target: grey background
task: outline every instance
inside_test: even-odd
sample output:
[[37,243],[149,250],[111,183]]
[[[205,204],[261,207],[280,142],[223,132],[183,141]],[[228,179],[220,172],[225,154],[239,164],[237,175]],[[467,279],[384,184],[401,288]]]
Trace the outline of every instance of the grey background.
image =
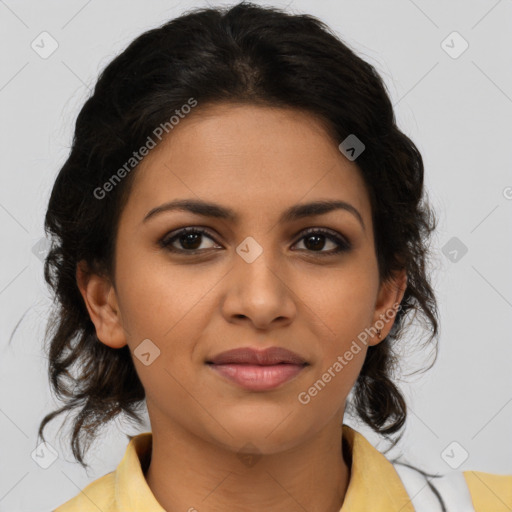
[[[440,222],[433,244],[433,278],[440,305],[441,320],[440,353],[434,368],[427,373],[404,379],[400,384],[411,408],[403,441],[389,456],[402,454],[429,471],[445,473],[457,469],[512,474],[512,337],[509,324],[512,317],[512,275],[510,268],[512,249],[512,132],[512,1],[371,1],[298,0],[265,3],[319,16],[382,74],[395,105],[399,126],[415,141],[424,158],[427,190]],[[49,393],[46,365],[41,346],[51,297],[42,277],[42,263],[33,250],[43,236],[43,218],[53,179],[68,155],[75,118],[99,72],[137,36],[192,7],[209,5],[198,1],[34,1],[0,1],[0,101],[1,121],[0,222],[1,232],[0,281],[0,511],[47,511],[73,497],[91,481],[116,468],[128,443],[124,433],[138,433],[120,420],[106,429],[91,450],[88,461],[94,469],[87,474],[73,459],[66,440],[56,436],[63,417],[51,423],[46,433],[59,458],[45,470],[30,457],[38,443],[36,431],[42,416],[59,405]],[[43,30],[49,32],[60,46],[45,60],[30,47]],[[447,54],[441,43],[456,30],[470,46],[456,59]],[[368,427],[346,419],[380,449],[386,447]],[[426,365],[425,352],[406,359],[406,372]],[[463,46],[453,36],[445,42],[457,53]],[[12,344],[8,345],[9,336],[19,322]],[[464,449],[469,457],[460,465]]]

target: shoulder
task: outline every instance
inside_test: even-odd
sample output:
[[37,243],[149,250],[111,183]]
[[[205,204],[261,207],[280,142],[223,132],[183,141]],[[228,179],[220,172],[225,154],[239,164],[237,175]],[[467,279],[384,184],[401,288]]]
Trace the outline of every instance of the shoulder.
[[75,496],[54,510],[53,512],[97,512],[99,509],[103,512],[110,512],[115,510],[115,473],[111,472],[99,478],[88,485]]
[[512,475],[508,475],[494,474],[476,471],[464,471],[463,474],[469,489],[474,506],[476,512],[509,512],[512,508]]
[[116,470],[111,472],[92,482],[75,496],[52,512],[123,512],[130,510],[158,510],[163,512],[147,484],[143,471],[150,456],[152,444],[152,432],[145,432],[131,438],[124,455]]

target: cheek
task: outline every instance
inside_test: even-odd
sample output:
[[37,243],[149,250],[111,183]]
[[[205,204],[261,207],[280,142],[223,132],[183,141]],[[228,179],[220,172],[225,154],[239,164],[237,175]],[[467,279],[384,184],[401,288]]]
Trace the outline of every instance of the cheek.
[[322,339],[319,339],[318,368],[314,376],[315,380],[321,379],[330,391],[322,391],[324,399],[335,398],[336,394],[348,392],[357,378],[365,358],[369,337],[364,330],[372,326],[376,298],[378,289],[378,277],[376,265],[370,260],[346,267],[327,279],[322,287],[308,297],[315,302],[308,305],[321,319],[324,326]]
[[346,400],[358,377],[366,355],[366,347],[362,346],[353,351],[340,349],[328,354],[324,361],[318,365],[308,382],[300,389],[297,395],[297,402],[299,403],[301,420],[306,424],[316,425],[320,417],[324,423],[328,421],[345,409]]
[[363,330],[372,324],[378,289],[378,276],[376,270],[371,263],[367,265],[356,263],[345,267],[338,271],[327,274],[321,279],[315,282],[315,286],[303,292],[308,298],[308,305],[324,322],[327,328],[326,333],[333,342],[328,345],[336,350],[342,350],[344,345]]
[[201,319],[205,318],[202,313],[206,302],[204,298],[214,286],[216,281],[214,276],[199,269],[192,273],[189,269],[168,263],[163,258],[146,255],[139,258],[127,259],[120,263],[117,275],[119,286],[119,294],[123,320],[128,332],[134,337],[131,341],[136,342],[135,337],[153,337],[161,343],[168,343],[170,338],[176,337],[175,333],[187,326],[192,330],[201,327]]
[[[181,391],[178,383],[193,382],[196,378],[193,362],[197,342],[206,330],[211,319],[212,300],[214,296],[211,292],[219,278],[206,270],[202,272],[197,266],[193,273],[177,266],[165,265],[159,257],[154,263],[148,256],[144,265],[129,264],[125,262],[119,266],[119,304],[128,341],[138,375],[149,396],[153,395],[157,401],[161,395],[166,399],[171,391],[178,401]],[[151,353],[146,359],[137,357],[143,351]]]
[[205,303],[200,300],[208,291],[208,281],[195,280],[191,282],[175,269],[172,273],[162,265],[155,269],[146,264],[130,278],[126,278],[120,294],[122,298],[120,306],[130,349],[135,367],[149,400],[165,408],[170,396],[174,405],[179,409],[187,407],[187,396],[180,383],[194,382],[194,369],[191,363],[195,342],[201,335],[205,328],[204,323],[207,316],[204,311]]

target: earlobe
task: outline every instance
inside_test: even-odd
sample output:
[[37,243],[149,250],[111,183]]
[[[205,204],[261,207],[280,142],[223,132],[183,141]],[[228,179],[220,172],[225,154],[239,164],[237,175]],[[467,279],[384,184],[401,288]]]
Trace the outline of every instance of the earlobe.
[[76,269],[76,279],[78,287],[82,296],[90,317],[95,326],[98,339],[104,344],[113,348],[120,348],[127,344],[126,337],[122,325],[117,303],[115,291],[111,282],[108,278],[90,271],[87,265],[83,262],[78,262]]
[[405,268],[393,274],[394,276],[381,283],[376,303],[373,324],[372,324],[376,332],[380,331],[380,336],[374,336],[370,345],[376,345],[388,335],[392,328],[403,297],[407,286],[407,274]]

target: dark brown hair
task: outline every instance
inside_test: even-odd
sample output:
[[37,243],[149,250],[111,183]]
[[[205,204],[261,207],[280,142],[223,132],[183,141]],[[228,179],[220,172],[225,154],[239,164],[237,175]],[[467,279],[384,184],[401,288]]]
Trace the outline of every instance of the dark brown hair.
[[45,261],[44,276],[55,295],[55,307],[47,326],[49,373],[52,389],[65,405],[45,416],[38,429],[41,438],[46,424],[61,413],[76,410],[71,443],[74,456],[85,467],[83,456],[98,429],[121,413],[140,423],[140,410],[145,404],[145,393],[134,366],[129,348],[112,349],[99,341],[76,282],[77,263],[84,260],[92,271],[111,277],[114,273],[114,250],[119,218],[130,192],[136,167],[102,198],[95,194],[163,122],[193,97],[201,106],[226,101],[299,109],[321,118],[338,144],[352,133],[366,145],[356,160],[370,195],[380,280],[389,279],[395,271],[405,268],[409,282],[392,330],[382,342],[370,347],[346,408],[387,439],[402,429],[406,418],[406,404],[392,377],[399,360],[393,348],[406,330],[405,318],[419,314],[428,331],[427,345],[434,341],[437,355],[437,305],[427,274],[428,239],[436,223],[423,191],[423,158],[412,141],[397,128],[391,103],[382,80],[372,65],[360,58],[318,19],[243,2],[229,8],[199,8],[140,35],[104,69],[78,116],[71,150],[54,183],[45,219],[45,232],[51,237],[51,248]]

